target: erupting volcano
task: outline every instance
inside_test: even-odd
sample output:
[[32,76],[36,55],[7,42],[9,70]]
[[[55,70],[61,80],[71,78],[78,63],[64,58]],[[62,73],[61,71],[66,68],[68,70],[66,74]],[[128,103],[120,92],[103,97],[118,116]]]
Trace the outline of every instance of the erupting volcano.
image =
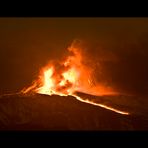
[[45,18],[0,18],[0,58],[1,62],[0,93],[0,130],[78,130],[147,130],[148,128],[148,47],[148,19],[144,18],[141,19],[137,18],[110,18]]
[[[118,93],[112,88],[101,83],[100,84],[95,81],[94,74],[94,70],[91,66],[91,65],[87,63],[87,59],[85,56],[83,49],[78,41],[74,41],[70,47],[68,49],[68,55],[66,55],[63,59],[56,61],[52,60],[44,67],[40,70],[39,78],[33,82],[33,84],[29,87],[22,90],[22,93],[26,93],[33,92],[41,94],[50,95],[71,96],[75,97],[79,101],[102,107],[106,109],[111,110],[118,113],[127,115],[130,113],[112,107],[105,104],[97,103],[97,101],[90,99],[90,96],[98,96],[113,95],[117,95]],[[89,97],[87,98],[79,95],[79,93],[89,94],[88,95]]]

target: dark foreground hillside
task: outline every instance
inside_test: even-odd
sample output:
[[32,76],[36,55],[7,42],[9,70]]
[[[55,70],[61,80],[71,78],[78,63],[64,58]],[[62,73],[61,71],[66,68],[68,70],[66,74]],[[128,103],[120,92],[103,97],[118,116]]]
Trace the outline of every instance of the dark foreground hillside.
[[132,116],[134,115],[129,116],[118,114],[108,110],[95,106],[81,102],[77,100],[73,97],[64,97],[53,95],[55,96],[38,95],[40,94],[29,95],[25,96],[20,94],[16,94],[12,95],[6,95],[0,97],[0,130],[148,130],[148,120],[139,116]]

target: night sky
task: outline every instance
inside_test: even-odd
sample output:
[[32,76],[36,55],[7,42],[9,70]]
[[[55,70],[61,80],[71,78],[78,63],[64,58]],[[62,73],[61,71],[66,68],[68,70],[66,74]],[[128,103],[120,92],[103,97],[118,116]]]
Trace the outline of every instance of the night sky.
[[146,18],[0,18],[0,68],[1,66],[0,75],[0,94],[10,92],[15,92],[30,84],[36,77],[40,68],[46,64],[51,59],[59,58],[66,52],[66,48],[71,44],[74,39],[79,39],[85,42],[86,49],[84,48],[85,52],[91,63],[100,63],[102,67],[102,74],[99,74],[99,68],[96,67],[96,78],[98,82],[103,81],[120,92],[130,94],[143,95],[147,95],[148,89],[148,19]]

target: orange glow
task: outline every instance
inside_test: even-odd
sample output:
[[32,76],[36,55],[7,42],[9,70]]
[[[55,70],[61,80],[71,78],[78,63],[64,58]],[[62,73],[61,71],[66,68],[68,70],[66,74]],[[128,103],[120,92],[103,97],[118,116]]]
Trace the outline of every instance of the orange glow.
[[73,84],[75,84],[77,82],[78,76],[78,71],[77,73],[75,69],[71,69],[62,74],[65,80],[67,80]]
[[53,78],[52,80],[53,68],[52,67],[50,68],[45,71],[44,70],[43,80],[44,78],[43,83],[44,85],[40,88],[36,89],[38,90],[38,93],[47,94],[51,95],[53,92],[52,91],[55,85],[54,80]]
[[[84,100],[84,99],[79,97],[79,96],[74,95],[74,92],[78,91],[90,94],[96,95],[113,94],[115,93],[112,88],[105,87],[103,84],[99,84],[96,86],[94,86],[91,78],[92,76],[92,68],[90,67],[86,64],[84,64],[83,59],[84,61],[80,47],[75,47],[73,44],[68,50],[74,54],[65,58],[67,59],[58,64],[62,67],[57,70],[54,64],[55,63],[47,65],[44,69],[43,67],[43,69],[39,79],[35,82],[35,84],[22,92],[26,93],[32,89],[37,93],[41,94],[52,95],[54,94],[62,96],[69,96],[67,95],[73,96],[78,100],[82,102],[88,103],[93,105],[102,107],[115,112],[122,114],[129,114],[126,112],[117,110],[105,105],[92,102],[88,100]],[[39,85],[37,88],[37,84]]]

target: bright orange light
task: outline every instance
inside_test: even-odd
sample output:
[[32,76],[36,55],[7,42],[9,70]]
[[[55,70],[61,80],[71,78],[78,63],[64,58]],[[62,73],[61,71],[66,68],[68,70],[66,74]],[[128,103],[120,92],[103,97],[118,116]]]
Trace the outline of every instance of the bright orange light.
[[70,69],[62,74],[65,80],[67,80],[73,84],[75,84],[78,80],[78,72],[73,68],[71,69]]
[[53,69],[53,67],[50,68],[45,71],[44,70],[43,81],[43,86],[37,89],[38,93],[45,94],[49,94],[50,95],[54,92],[52,90],[55,86],[54,79],[52,79]]
[[[58,71],[54,70],[56,69],[54,63],[46,66],[46,68],[43,68],[43,72],[41,73],[40,78],[33,85],[22,92],[26,93],[32,89],[36,92],[42,94],[52,95],[54,94],[62,96],[66,96],[70,95],[75,97],[79,101],[87,103],[105,108],[121,114],[129,114],[126,112],[117,110],[102,104],[98,104],[82,98],[73,94],[77,91],[84,92],[90,94],[97,95],[110,94],[114,94],[114,91],[110,88],[108,88],[102,85],[94,86],[93,85],[91,78],[92,73],[92,69],[86,65],[84,65],[82,61],[83,57],[80,49],[73,46],[67,49],[74,54],[72,56],[68,56],[65,61],[61,62],[60,65],[63,69],[61,69]],[[37,84],[39,84],[38,88]]]

